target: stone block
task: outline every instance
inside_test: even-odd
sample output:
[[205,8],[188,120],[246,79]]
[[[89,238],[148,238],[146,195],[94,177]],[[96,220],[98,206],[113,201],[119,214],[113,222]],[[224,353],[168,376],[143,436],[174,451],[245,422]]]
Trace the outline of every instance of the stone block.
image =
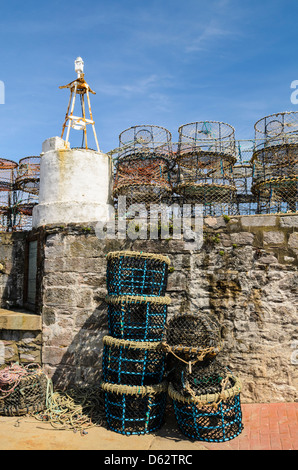
[[293,215],[289,216],[281,216],[280,219],[280,226],[283,227],[290,227],[288,228],[294,227],[298,227],[298,215]]
[[11,330],[17,330],[30,331],[41,330],[42,326],[41,325],[41,315],[28,314],[14,311],[10,310],[0,309],[0,329]]
[[283,244],[285,240],[285,236],[283,232],[275,231],[270,231],[268,232],[264,232],[264,236],[263,239],[265,244],[270,245],[276,245]]
[[80,275],[79,282],[80,284],[89,286],[98,287],[106,286],[106,272],[102,275],[98,273],[83,273]]
[[291,234],[289,238],[288,245],[291,249],[296,250],[294,251],[298,250],[298,232],[295,232]]
[[67,354],[67,348],[59,347],[55,347],[51,345],[44,345],[42,352],[43,363],[49,365],[54,365],[58,366],[63,360],[63,356]]
[[57,136],[46,139],[42,144],[42,153],[45,153],[51,150],[54,150],[61,149],[65,148],[66,143],[65,142],[63,139]]
[[44,295],[44,304],[48,306],[52,305],[53,306],[71,306],[76,307],[76,289],[72,287],[52,287],[46,289]]
[[230,235],[232,244],[241,245],[252,245],[254,241],[254,234],[253,234],[249,232],[242,232],[238,233],[233,233]]
[[93,293],[92,289],[88,288],[81,288],[76,291],[76,307],[81,308],[88,308],[92,307],[93,297]]
[[167,291],[169,291],[169,292],[178,290],[179,291],[183,290],[182,291],[186,290],[187,284],[187,280],[185,274],[178,272],[174,271],[174,272],[169,274],[167,287]]
[[206,225],[208,227],[215,229],[222,228],[226,226],[226,223],[223,217],[208,217],[204,218],[204,225]]
[[277,258],[273,255],[272,254],[268,254],[261,257],[258,261],[261,264],[269,264],[267,265],[273,264],[277,264],[278,262]]
[[83,257],[94,258],[98,257],[103,256],[103,248],[104,242],[96,237],[94,236],[78,235],[80,236],[71,236],[66,240],[66,244],[69,244],[69,256],[74,257]]
[[277,217],[273,215],[266,215],[262,216],[242,216],[241,219],[241,223],[243,227],[260,227],[275,226],[276,224]]
[[4,359],[5,363],[10,363],[17,362],[19,358],[17,343],[12,341],[3,341],[4,351]]
[[58,243],[60,244],[52,244],[48,246],[45,246],[44,253],[46,259],[58,258],[62,258],[62,257],[67,255],[69,250],[68,247],[65,247],[64,244]]
[[54,287],[73,286],[78,283],[77,282],[79,276],[80,275],[76,273],[60,272],[51,272],[44,276],[44,286],[47,287]]

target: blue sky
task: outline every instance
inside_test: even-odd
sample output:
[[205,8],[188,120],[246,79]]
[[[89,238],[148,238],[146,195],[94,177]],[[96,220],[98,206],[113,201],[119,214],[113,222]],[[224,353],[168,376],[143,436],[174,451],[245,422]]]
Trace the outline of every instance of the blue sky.
[[[17,161],[23,157],[40,154],[43,140],[60,134],[69,96],[67,90],[60,90],[59,86],[64,85],[75,79],[74,62],[77,56],[82,56],[85,62],[86,79],[97,94],[92,97],[92,108],[101,149],[106,152],[118,146],[118,134],[132,126],[142,124],[162,125],[173,134],[173,142],[178,140],[178,127],[189,122],[207,120],[223,121],[235,127],[237,140],[254,138],[254,123],[265,115],[285,111],[298,111],[298,106],[291,103],[291,82],[298,79],[298,4],[297,0],[149,0],[145,2],[135,0],[33,1],[11,0],[0,4],[0,36],[1,42],[0,79],[5,85],[5,104],[0,104],[0,156]],[[81,142],[81,133],[71,132],[71,143],[74,147]]]

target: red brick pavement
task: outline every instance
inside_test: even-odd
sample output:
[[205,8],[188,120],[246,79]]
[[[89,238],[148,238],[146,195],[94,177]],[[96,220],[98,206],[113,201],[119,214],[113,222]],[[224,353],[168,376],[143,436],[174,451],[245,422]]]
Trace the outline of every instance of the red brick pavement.
[[269,404],[241,404],[243,419],[244,428],[241,434],[233,440],[222,443],[208,443],[204,442],[204,446],[208,449],[213,450],[298,450],[298,403],[271,403]]

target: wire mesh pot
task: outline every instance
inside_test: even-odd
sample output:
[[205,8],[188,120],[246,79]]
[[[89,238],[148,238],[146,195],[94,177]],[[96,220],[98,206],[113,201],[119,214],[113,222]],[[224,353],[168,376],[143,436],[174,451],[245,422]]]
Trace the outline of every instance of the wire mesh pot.
[[104,392],[105,410],[106,421],[108,429],[124,435],[137,435],[150,433],[160,428],[163,424],[167,398],[167,390],[168,384],[165,382],[151,386],[142,387],[136,386],[117,385],[106,383],[102,383],[102,388]]
[[103,381],[115,384],[132,385],[146,386],[161,383],[164,377],[166,356],[161,347],[161,343],[145,342],[139,342],[120,339],[116,339],[110,336],[105,336],[103,339],[104,348],[103,359]]
[[167,315],[168,306],[171,301],[169,297],[125,296],[107,296],[106,300],[108,304],[108,317],[110,334],[114,337],[119,338],[138,341],[161,341],[163,338]]
[[221,329],[220,324],[215,316],[207,313],[199,312],[201,313],[191,314],[175,315],[167,324],[165,330],[165,338],[163,342],[164,348],[173,354],[183,358],[188,361],[194,361],[206,359],[217,355],[221,348]]
[[156,254],[128,251],[120,251],[118,252],[112,252],[107,255],[107,287],[109,295],[135,295],[158,296],[164,296],[166,291],[168,275],[168,268],[170,261],[168,257]]
[[40,368],[26,368],[19,366],[16,368],[12,366],[1,370],[1,376],[4,377],[10,374],[14,379],[8,383],[0,382],[0,415],[13,416],[19,416],[27,414],[31,412],[35,412],[44,410],[46,405],[48,378]]
[[195,440],[210,442],[222,442],[230,440],[238,436],[243,431],[242,415],[240,397],[241,385],[239,379],[235,378],[233,387],[219,393],[196,396],[186,398],[177,391],[170,382],[168,392],[173,401],[175,415],[178,426],[181,432],[188,437]]

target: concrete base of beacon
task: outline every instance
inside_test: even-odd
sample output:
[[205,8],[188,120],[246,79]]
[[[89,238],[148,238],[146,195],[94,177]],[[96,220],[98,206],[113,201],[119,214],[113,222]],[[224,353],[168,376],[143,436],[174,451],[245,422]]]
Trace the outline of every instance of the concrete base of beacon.
[[67,148],[64,141],[57,137],[44,141],[41,155],[39,204],[33,209],[33,228],[53,224],[59,224],[93,222],[105,222],[109,219],[110,209],[112,202],[112,180],[113,171],[111,158],[104,153],[82,148],[74,149]]

